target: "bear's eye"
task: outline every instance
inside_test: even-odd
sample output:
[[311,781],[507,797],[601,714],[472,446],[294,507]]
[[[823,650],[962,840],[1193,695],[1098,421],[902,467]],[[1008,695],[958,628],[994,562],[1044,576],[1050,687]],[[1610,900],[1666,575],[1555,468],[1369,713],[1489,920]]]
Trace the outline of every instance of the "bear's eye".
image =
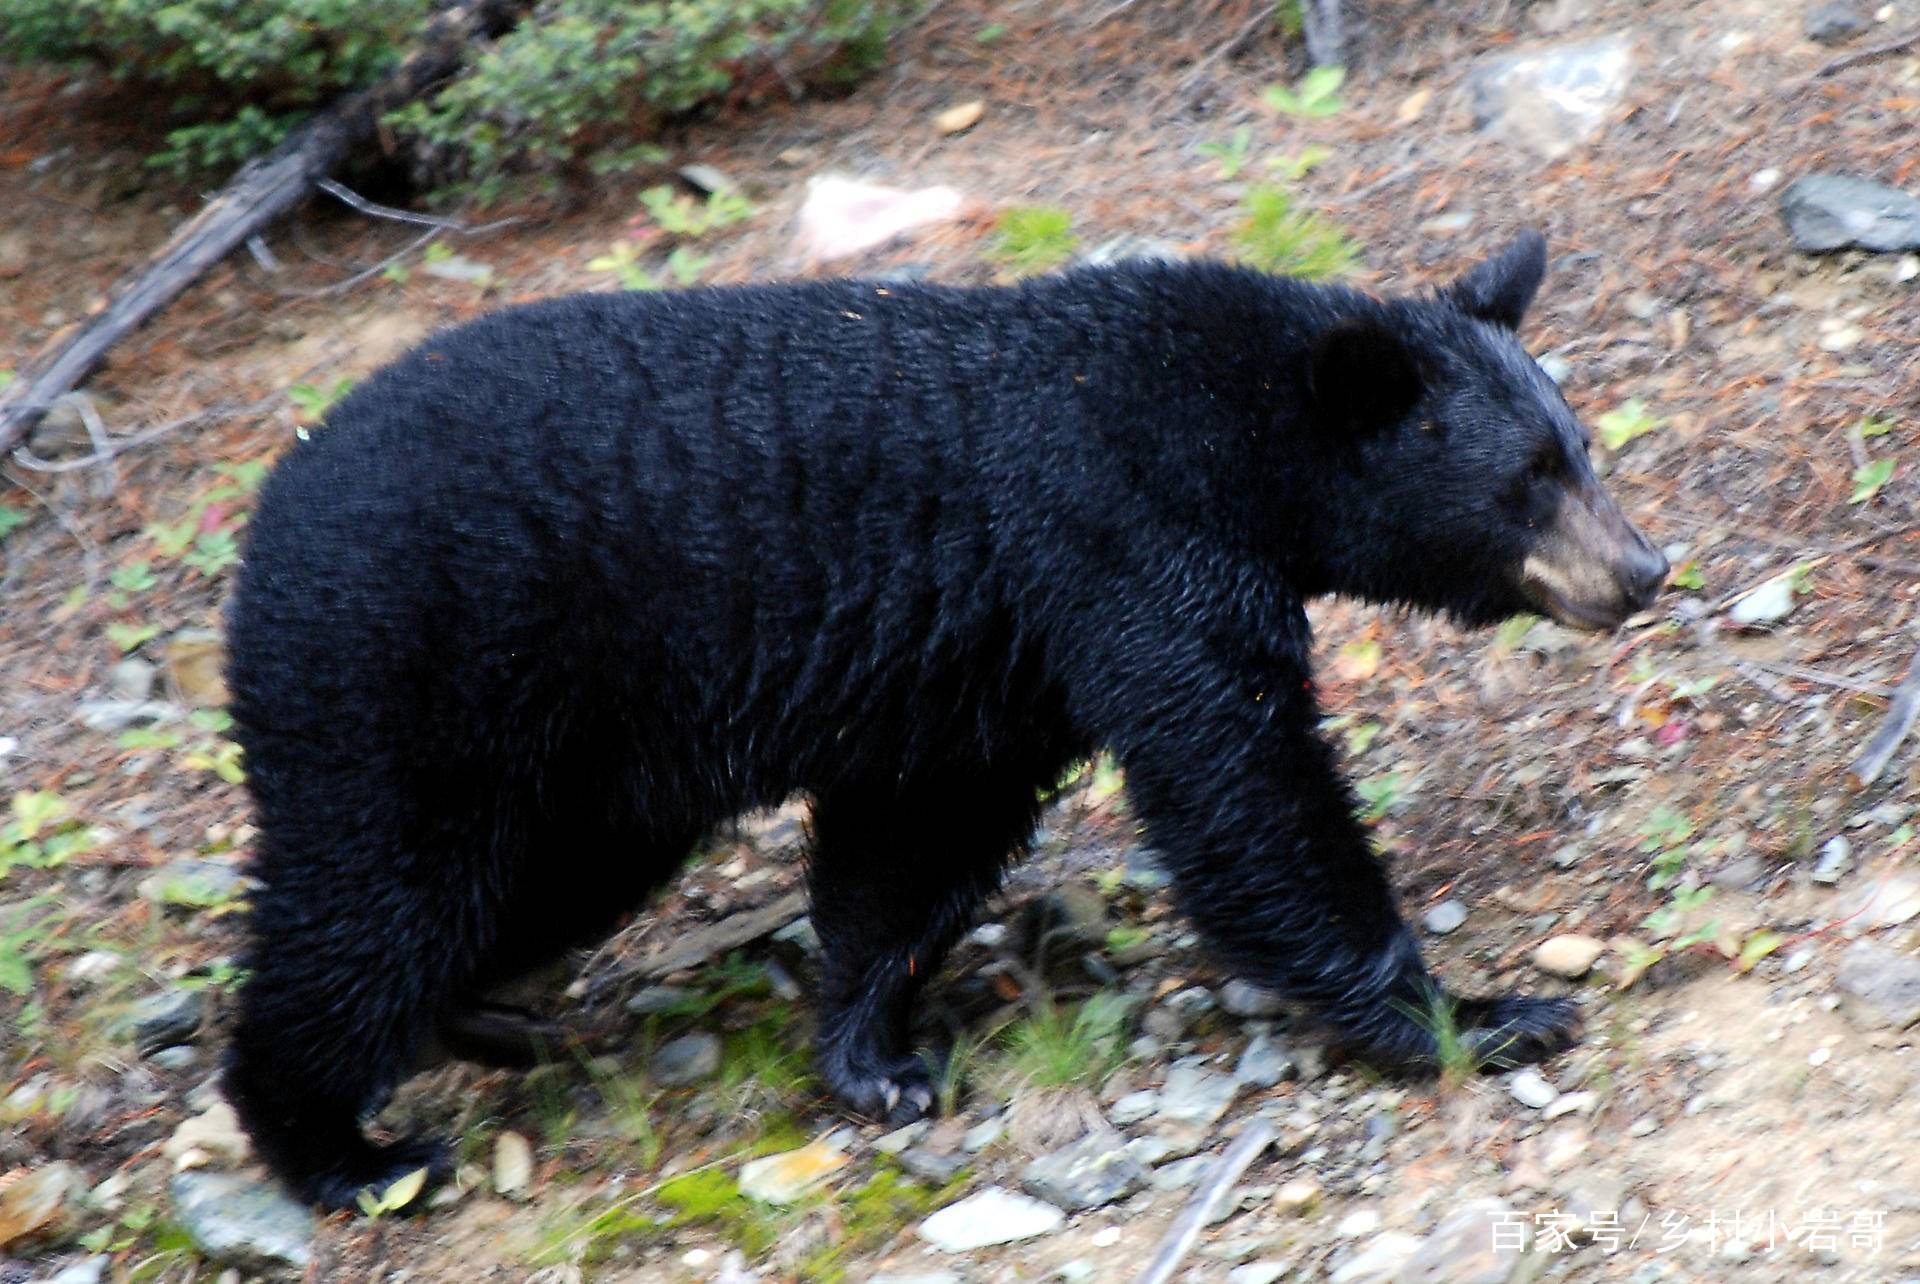
[[1549,481],[1558,477],[1564,470],[1564,460],[1559,450],[1550,448],[1539,451],[1530,461],[1527,471],[1527,476],[1530,481]]

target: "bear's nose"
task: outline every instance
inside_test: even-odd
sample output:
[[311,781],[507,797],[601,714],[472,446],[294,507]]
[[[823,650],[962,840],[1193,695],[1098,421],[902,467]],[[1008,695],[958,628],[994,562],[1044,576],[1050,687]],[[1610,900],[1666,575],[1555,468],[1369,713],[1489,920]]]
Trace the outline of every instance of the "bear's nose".
[[1622,580],[1628,596],[1637,608],[1643,608],[1653,601],[1669,575],[1670,567],[1668,560],[1662,552],[1642,538],[1630,554],[1623,570]]

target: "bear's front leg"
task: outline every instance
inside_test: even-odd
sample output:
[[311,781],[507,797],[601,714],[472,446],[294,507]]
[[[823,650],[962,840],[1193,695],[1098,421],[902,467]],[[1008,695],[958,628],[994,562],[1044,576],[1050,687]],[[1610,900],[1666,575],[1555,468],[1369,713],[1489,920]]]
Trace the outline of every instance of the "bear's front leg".
[[1402,1067],[1435,1064],[1435,1002],[1449,1003],[1462,1037],[1486,1064],[1538,1061],[1568,1046],[1579,1031],[1578,1011],[1569,1001],[1512,995],[1480,1001],[1447,994],[1428,972],[1355,812],[1355,801],[1328,746],[1314,733],[1320,716],[1304,667],[1268,654],[1229,655],[1217,636],[1200,645],[1163,644],[1153,673],[1130,678],[1114,698],[1119,732],[1112,738],[1126,768],[1129,791],[1153,843],[1168,864],[1177,899],[1217,953],[1240,975],[1312,1004],[1359,1054]]
[[909,1042],[912,1000],[996,885],[1008,859],[1029,841],[1037,819],[1039,791],[1057,777],[1058,765],[1050,761],[994,768],[961,766],[938,772],[937,782],[840,785],[821,791],[813,810],[814,847],[810,877],[812,920],[822,943],[820,1016],[816,1044],[816,1065],[824,1084],[856,1113],[899,1126],[932,1113],[936,1095],[928,1070]]

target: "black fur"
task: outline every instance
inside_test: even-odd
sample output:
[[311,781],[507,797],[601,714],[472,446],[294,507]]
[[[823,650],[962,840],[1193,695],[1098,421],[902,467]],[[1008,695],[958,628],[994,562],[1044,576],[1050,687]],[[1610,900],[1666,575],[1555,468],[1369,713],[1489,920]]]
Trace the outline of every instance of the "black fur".
[[[817,799],[813,914],[825,949],[818,1060],[825,1083],[858,1112],[899,1122],[928,1111],[933,1092],[908,1043],[909,1003],[1036,824],[1036,793],[1096,746],[1111,746],[1185,910],[1235,972],[1312,1002],[1366,1055],[1399,1063],[1431,1058],[1433,1037],[1406,1013],[1433,989],[1317,724],[1304,601],[1334,591],[1492,622],[1523,607],[1513,576],[1560,482],[1528,468],[1542,448],[1580,452],[1579,426],[1508,330],[1539,277],[1523,252],[1440,296],[1385,301],[1208,263],[1132,265],[978,290],[842,282],[567,298],[505,311],[439,336],[363,383],[274,471],[255,514],[230,626],[233,709],[261,822],[251,953],[226,1084],[264,1158],[306,1197],[336,1205],[443,1153],[419,1142],[383,1151],[362,1138],[358,1122],[408,1074],[423,1040],[487,989],[603,934],[674,872],[704,832],[735,813],[807,790]],[[1512,997],[1466,1007],[1470,1035],[1531,1059],[1563,1045],[1576,1024],[1569,1005]]]

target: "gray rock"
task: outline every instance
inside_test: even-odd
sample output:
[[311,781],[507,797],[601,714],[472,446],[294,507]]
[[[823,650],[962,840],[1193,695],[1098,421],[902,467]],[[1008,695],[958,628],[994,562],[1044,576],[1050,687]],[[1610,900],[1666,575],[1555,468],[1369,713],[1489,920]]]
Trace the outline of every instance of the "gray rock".
[[1345,1260],[1329,1277],[1333,1284],[1381,1284],[1395,1278],[1397,1271],[1419,1247],[1420,1241],[1402,1232],[1388,1231],[1379,1234],[1367,1247]]
[[1421,918],[1426,930],[1435,935],[1446,935],[1458,929],[1464,923],[1468,912],[1458,901],[1444,900],[1428,909]]
[[1176,1065],[1169,1073],[1160,1093],[1159,1118],[1207,1126],[1224,1115],[1239,1091],[1239,1085],[1230,1076],[1192,1065]]
[[1005,1121],[997,1117],[988,1119],[969,1128],[962,1136],[962,1149],[969,1154],[978,1153],[1000,1140],[1005,1134]]
[[1298,1073],[1295,1061],[1286,1046],[1265,1034],[1253,1037],[1243,1051],[1234,1071],[1234,1079],[1241,1085],[1256,1089],[1269,1088]]
[[1819,858],[1810,876],[1813,882],[1831,886],[1838,883],[1841,878],[1853,865],[1850,841],[1843,835],[1834,835],[1823,844]]
[[183,711],[177,706],[163,701],[143,700],[108,699],[82,702],[77,708],[76,715],[82,724],[92,730],[105,733],[117,733],[136,725],[171,722],[183,717]]
[[1175,1190],[1190,1187],[1199,1183],[1217,1162],[1216,1157],[1209,1154],[1196,1154],[1167,1163],[1154,1170],[1149,1177],[1150,1184],[1157,1190]]
[[1274,1284],[1286,1274],[1289,1268],[1288,1263],[1263,1260],[1244,1264],[1229,1271],[1227,1278],[1228,1284]]
[[147,1055],[147,1060],[155,1067],[170,1071],[183,1071],[193,1068],[199,1061],[197,1049],[184,1045],[177,1045],[161,1048]]
[[120,970],[122,963],[120,956],[112,951],[94,950],[81,955],[71,961],[64,970],[64,976],[70,985],[85,988],[92,988],[104,983]]
[[1174,244],[1160,238],[1130,234],[1122,234],[1101,243],[1081,256],[1080,263],[1088,265],[1107,265],[1127,261],[1178,261],[1182,256]]
[[1476,125],[1549,159],[1559,157],[1597,136],[1632,79],[1634,59],[1631,41],[1617,33],[1592,40],[1502,55],[1484,61],[1467,80]]
[[126,657],[109,668],[109,682],[116,696],[127,701],[146,702],[152,694],[158,671],[155,665],[137,657]]
[[236,862],[197,857],[185,857],[168,862],[141,880],[138,885],[138,893],[150,903],[201,908],[221,905],[241,895],[249,880]]
[[46,1284],[100,1284],[111,1261],[109,1256],[103,1254],[87,1258],[66,1267],[46,1279]]
[[628,1012],[640,1015],[654,1015],[684,1009],[686,1004],[698,997],[700,992],[688,987],[659,985],[642,988],[626,1001],[625,1007]]
[[1836,987],[1859,1002],[1849,1005],[1848,1011],[1864,1024],[1904,1029],[1920,1021],[1920,959],[1897,951],[1871,940],[1856,941],[1843,953],[1836,974]]
[[897,1155],[919,1140],[930,1128],[930,1121],[922,1119],[886,1134],[875,1140],[874,1148],[882,1154]]
[[1508,1089],[1511,1095],[1522,1104],[1535,1109],[1543,1109],[1553,1103],[1560,1094],[1536,1069],[1528,1068],[1517,1073],[1509,1080]]
[[148,996],[134,1003],[126,1016],[126,1027],[139,1054],[148,1056],[162,1049],[189,1042],[199,1029],[206,1012],[206,997],[202,991],[172,989]]
[[1069,1212],[1080,1212],[1110,1204],[1142,1187],[1147,1181],[1147,1169],[1128,1154],[1121,1139],[1098,1131],[1030,1163],[1022,1174],[1022,1186],[1027,1192]]
[[1054,1232],[1066,1221],[1061,1209],[998,1187],[989,1187],[933,1214],[918,1227],[919,1236],[946,1252],[963,1252],[982,1247],[1019,1241]]
[[178,1221],[205,1257],[249,1272],[270,1272],[284,1267],[305,1271],[311,1260],[310,1244],[316,1227],[312,1213],[279,1191],[277,1187],[236,1174],[194,1171],[176,1175],[169,1186]]
[[912,1146],[895,1156],[895,1162],[910,1175],[931,1186],[943,1186],[954,1178],[965,1166],[967,1161],[963,1154],[939,1153]]
[[670,1087],[687,1085],[698,1082],[716,1073],[721,1064],[722,1046],[719,1037],[707,1032],[696,1032],[668,1041],[656,1051],[650,1064],[650,1074],[656,1082]]
[[1816,254],[1852,246],[1884,254],[1920,248],[1920,200],[1902,190],[1867,180],[1835,174],[1811,174],[1796,180],[1781,191],[1780,209],[1796,249]]
[[1791,575],[1782,575],[1766,582],[1734,603],[1728,612],[1728,618],[1736,625],[1748,627],[1776,624],[1791,614],[1796,604]]
[[1219,1004],[1227,1012],[1240,1018],[1265,1018],[1279,1015],[1285,1009],[1284,1001],[1280,995],[1235,977],[1228,981],[1219,992]]
[[1818,43],[1836,45],[1852,39],[1867,29],[1869,22],[1851,3],[1837,2],[1820,4],[1810,9],[1805,16],[1804,30],[1808,39]]
[[1123,1127],[1140,1122],[1154,1114],[1159,1106],[1159,1094],[1149,1089],[1128,1094],[1115,1101],[1108,1111],[1108,1116],[1115,1125]]
[[819,936],[811,921],[810,916],[803,916],[771,934],[770,940],[795,948],[808,955],[817,954],[821,947]]
[[1421,1243],[1393,1277],[1394,1284],[1507,1284],[1521,1261],[1530,1221],[1524,1214],[1516,1214],[1498,1200],[1484,1199],[1472,1201],[1445,1219]]
[[493,278],[494,270],[488,265],[461,255],[455,254],[440,258],[428,259],[422,263],[421,270],[426,274],[437,278],[475,284],[485,284]]
[[903,1274],[887,1273],[870,1277],[867,1284],[966,1284],[961,1276],[951,1272],[938,1271],[925,1273]]

